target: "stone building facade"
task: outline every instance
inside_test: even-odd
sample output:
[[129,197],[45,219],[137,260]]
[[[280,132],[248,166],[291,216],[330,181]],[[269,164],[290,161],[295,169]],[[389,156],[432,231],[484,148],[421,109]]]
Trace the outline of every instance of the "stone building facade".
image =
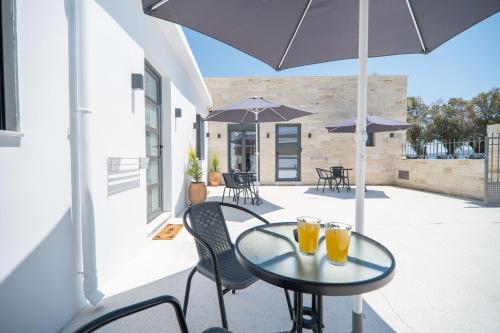
[[[204,79],[213,100],[214,108],[255,96],[262,96],[266,99],[315,113],[312,115],[281,123],[265,123],[260,125],[260,176],[262,184],[315,184],[318,180],[315,167],[328,168],[332,166],[341,166],[354,169],[350,172],[351,183],[355,183],[355,134],[336,134],[328,133],[324,126],[346,118],[355,117],[357,101],[357,76],[335,77],[324,77],[213,77]],[[368,89],[368,112],[372,114],[404,121],[407,113],[407,76],[390,76],[374,75],[369,77]],[[367,147],[367,184],[393,184],[398,161],[402,159],[401,152],[405,137],[404,130],[374,134],[374,146]],[[277,126],[288,123],[300,125],[300,161],[296,179],[282,181],[278,179],[276,142]],[[227,172],[229,168],[229,153],[230,147],[228,139],[230,125],[225,123],[208,122],[209,140],[209,156],[216,153],[220,160],[221,172]]]

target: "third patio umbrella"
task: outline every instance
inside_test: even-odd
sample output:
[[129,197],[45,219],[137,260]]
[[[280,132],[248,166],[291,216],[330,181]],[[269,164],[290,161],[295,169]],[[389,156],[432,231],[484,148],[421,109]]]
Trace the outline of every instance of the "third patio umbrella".
[[[353,58],[359,58],[359,71],[357,105],[357,116],[356,183],[363,188],[365,181],[365,155],[367,99],[367,58],[397,54],[429,53],[454,36],[490,16],[500,11],[500,0],[377,0],[369,7],[369,0],[277,0],[273,1],[265,0],[142,0],[143,9],[146,14],[186,26],[230,45],[261,60],[278,70],[316,63]],[[364,191],[356,191],[356,232],[364,233]],[[355,297],[353,308],[353,331],[362,331],[362,297]],[[370,31],[370,43],[367,37]]]
[[[239,102],[220,107],[209,113],[205,120],[210,121],[224,122],[246,124],[256,124],[267,122],[277,122],[286,121],[312,114],[312,113],[280,104],[275,102],[269,101],[261,97],[252,97]],[[259,181],[259,126],[256,125],[256,174],[257,184]]]
[[[405,122],[368,114],[366,118],[366,132],[369,133],[384,132],[401,130],[405,130],[414,126],[409,123]],[[356,133],[356,128],[357,118],[351,118],[344,120],[340,121],[332,125],[326,126],[326,129],[331,133]]]

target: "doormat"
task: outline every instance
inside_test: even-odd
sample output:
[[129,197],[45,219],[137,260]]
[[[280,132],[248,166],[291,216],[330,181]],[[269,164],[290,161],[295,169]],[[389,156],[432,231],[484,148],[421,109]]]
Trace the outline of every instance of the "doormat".
[[183,225],[179,224],[167,224],[154,238],[154,240],[173,240],[177,234],[182,230]]

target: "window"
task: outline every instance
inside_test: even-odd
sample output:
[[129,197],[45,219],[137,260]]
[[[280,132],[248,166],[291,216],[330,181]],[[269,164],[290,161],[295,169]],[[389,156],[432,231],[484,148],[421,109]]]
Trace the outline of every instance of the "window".
[[15,0],[2,0],[0,7],[0,130],[19,131],[18,123],[17,90],[17,71],[15,29],[15,8],[14,6]]
[[196,115],[196,146],[197,158],[201,160],[205,159],[204,158],[205,136],[205,127],[204,122],[201,116],[200,115]]
[[375,146],[374,135],[374,133],[367,133],[367,138],[366,145],[367,147],[371,147]]

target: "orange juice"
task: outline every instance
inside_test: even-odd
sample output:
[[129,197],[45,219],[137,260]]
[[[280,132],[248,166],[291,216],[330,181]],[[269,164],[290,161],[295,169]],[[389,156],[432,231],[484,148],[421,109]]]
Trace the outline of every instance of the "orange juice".
[[310,223],[308,222],[303,222],[299,219],[298,226],[298,231],[299,249],[302,253],[307,254],[315,254],[317,250],[318,246],[318,241],[320,226],[319,222]]
[[331,263],[339,265],[343,265],[347,262],[349,246],[350,238],[350,230],[341,228],[329,228],[325,231],[327,254],[327,258]]

